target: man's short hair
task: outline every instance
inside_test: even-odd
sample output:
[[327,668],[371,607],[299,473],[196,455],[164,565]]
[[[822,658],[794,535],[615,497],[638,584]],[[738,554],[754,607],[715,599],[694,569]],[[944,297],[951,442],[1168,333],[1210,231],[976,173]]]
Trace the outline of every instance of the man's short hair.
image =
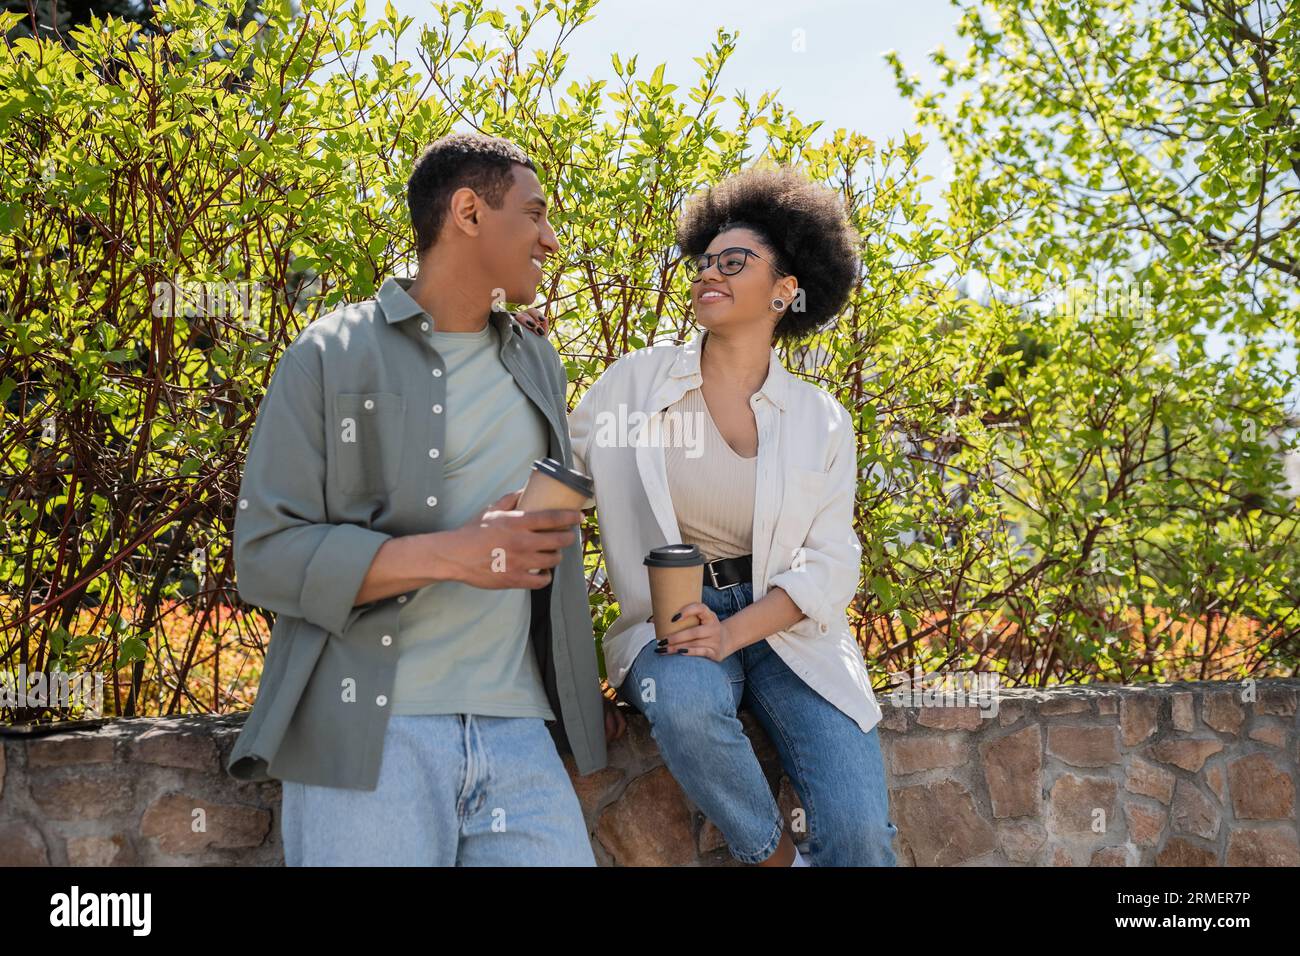
[[463,187],[470,187],[494,209],[499,209],[513,183],[512,165],[518,164],[536,172],[536,167],[520,147],[508,140],[476,133],[454,133],[443,137],[428,146],[415,162],[407,186],[407,204],[415,232],[417,258],[437,241],[454,192]]

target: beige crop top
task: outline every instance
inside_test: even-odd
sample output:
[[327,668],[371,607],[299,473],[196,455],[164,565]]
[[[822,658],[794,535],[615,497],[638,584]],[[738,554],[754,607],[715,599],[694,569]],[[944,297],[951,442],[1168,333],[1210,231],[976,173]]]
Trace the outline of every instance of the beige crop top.
[[[732,449],[713,422],[700,387],[688,391],[666,411],[664,424],[665,446],[664,450],[670,493],[683,543],[698,545],[708,561],[751,554],[757,456],[745,459]],[[680,428],[670,431],[668,421],[674,411],[679,415]]]

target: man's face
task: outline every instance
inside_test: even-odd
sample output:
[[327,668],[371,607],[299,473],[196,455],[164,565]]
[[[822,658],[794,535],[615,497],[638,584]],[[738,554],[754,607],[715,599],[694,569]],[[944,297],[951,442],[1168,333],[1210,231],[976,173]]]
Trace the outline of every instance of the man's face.
[[494,299],[527,305],[532,303],[543,275],[542,265],[549,256],[558,253],[558,240],[547,219],[547,203],[537,176],[531,169],[517,164],[511,166],[514,183],[507,193],[499,210],[484,204],[480,224],[484,270],[492,284]]

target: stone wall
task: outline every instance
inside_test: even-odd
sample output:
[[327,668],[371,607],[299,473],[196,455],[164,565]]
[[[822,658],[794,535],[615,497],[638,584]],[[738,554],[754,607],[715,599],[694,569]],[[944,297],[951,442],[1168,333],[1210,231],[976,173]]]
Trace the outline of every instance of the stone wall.
[[[1000,690],[995,708],[896,705],[883,693],[881,733],[900,862],[905,865],[1020,865],[1133,866],[1300,865],[1296,803],[1300,763],[1299,680],[1275,680],[1244,684],[1221,683],[1063,688],[1045,692]],[[110,721],[100,728],[35,737],[0,736],[0,865],[280,865],[279,783],[246,784],[229,777],[222,768],[244,719],[242,715]],[[642,716],[625,708],[629,732],[610,746],[610,767],[574,781],[601,865],[734,865],[719,831],[696,810],[667,771]],[[799,803],[770,742],[749,713],[742,719],[788,822]]]

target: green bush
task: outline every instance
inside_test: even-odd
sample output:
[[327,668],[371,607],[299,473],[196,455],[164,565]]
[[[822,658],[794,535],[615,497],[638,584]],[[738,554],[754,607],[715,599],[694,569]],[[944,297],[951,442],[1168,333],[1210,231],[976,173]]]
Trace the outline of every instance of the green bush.
[[[862,475],[857,526],[864,545],[863,587],[850,615],[873,667],[980,667],[1015,683],[1287,673],[1296,663],[1296,502],[1282,492],[1278,447],[1269,447],[1289,380],[1262,345],[1229,362],[1209,362],[1196,321],[1209,307],[1206,290],[1165,260],[1136,275],[1150,296],[1138,316],[1045,309],[1052,277],[1089,275],[1090,246],[1058,242],[1054,267],[1015,273],[989,252],[1019,242],[1000,208],[1013,190],[959,175],[942,218],[920,200],[920,134],[881,144],[861,134],[802,122],[772,96],[722,95],[721,73],[738,37],[718,32],[688,89],[613,54],[609,79],[561,82],[565,40],[593,15],[594,1],[540,2],[509,16],[478,3],[439,3],[420,41],[424,63],[394,62],[381,52],[413,27],[389,5],[377,23],[335,0],[262,4],[267,22],[239,24],[243,1],[167,4],[155,35],[115,20],[74,29],[67,44],[15,38],[0,52],[3,194],[0,210],[4,496],[0,657],[7,668],[82,670],[110,674],[106,712],[125,716],[247,707],[257,684],[267,621],[240,608],[231,577],[232,513],[252,418],[278,355],[305,323],[344,302],[370,298],[385,275],[414,269],[403,187],[412,161],[429,141],[458,128],[513,138],[538,162],[563,248],[541,292],[576,396],[625,351],[690,334],[688,283],[671,243],[677,210],[691,192],[753,162],[793,164],[840,190],[863,239],[861,282],[837,326],[783,356],[794,371],[834,392],[858,420]],[[977,268],[1017,295],[969,296],[964,277]],[[591,593],[598,639],[616,611],[604,585]]]

